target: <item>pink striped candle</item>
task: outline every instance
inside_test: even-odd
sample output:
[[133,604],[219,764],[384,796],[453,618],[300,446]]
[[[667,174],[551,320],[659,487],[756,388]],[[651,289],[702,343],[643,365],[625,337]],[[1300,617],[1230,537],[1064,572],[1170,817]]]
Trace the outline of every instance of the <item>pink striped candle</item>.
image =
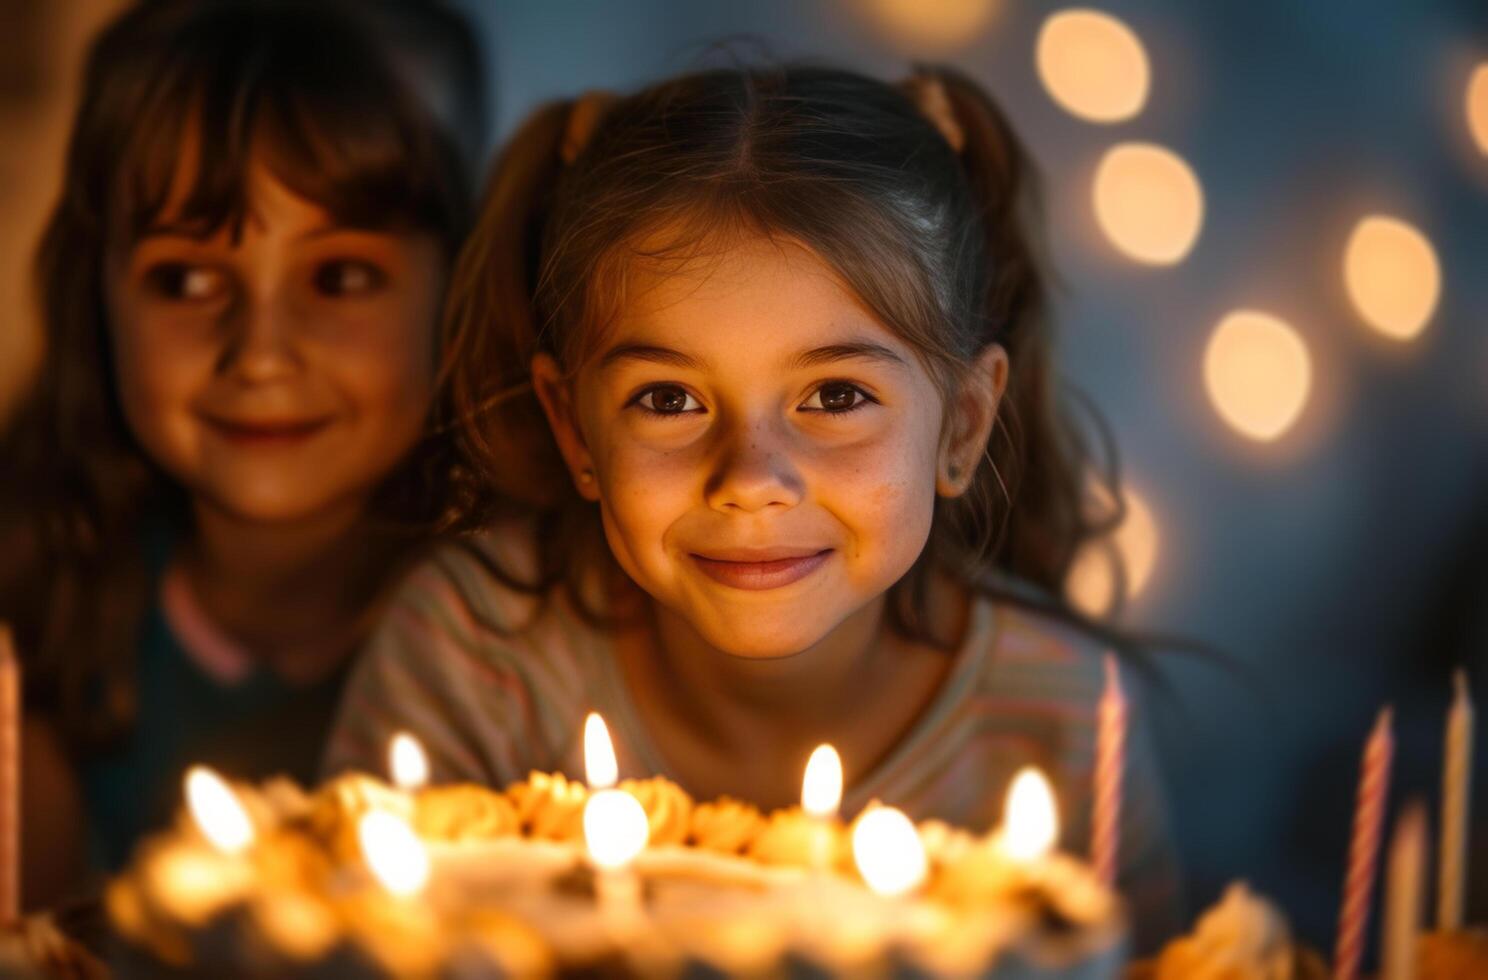
[[1091,860],[1098,878],[1108,886],[1114,884],[1117,876],[1127,723],[1127,703],[1121,687],[1116,659],[1110,654],[1105,654],[1105,685],[1097,710],[1096,762],[1094,773],[1094,794],[1091,837]]
[[0,925],[15,922],[19,916],[20,878],[20,725],[21,719],[20,682],[20,667],[13,648],[9,626],[0,621]]
[[1380,713],[1366,744],[1363,757],[1334,960],[1333,980],[1353,980],[1357,978],[1365,942],[1380,846],[1381,829],[1388,792],[1393,751],[1392,710],[1387,706]]

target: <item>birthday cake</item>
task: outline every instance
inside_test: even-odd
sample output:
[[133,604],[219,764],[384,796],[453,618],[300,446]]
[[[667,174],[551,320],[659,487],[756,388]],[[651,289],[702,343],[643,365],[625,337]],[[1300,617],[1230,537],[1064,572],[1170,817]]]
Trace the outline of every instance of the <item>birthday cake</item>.
[[[128,871],[109,885],[104,902],[118,942],[118,973],[125,976],[373,977],[618,976],[985,976],[1003,980],[1118,977],[1125,960],[1125,924],[1119,902],[1084,865],[1065,855],[1021,852],[1000,833],[979,836],[932,821],[915,826],[893,808],[870,806],[850,824],[792,808],[767,814],[737,799],[697,802],[665,778],[629,781],[606,791],[542,772],[500,791],[467,784],[403,790],[366,775],[345,775],[308,794],[287,781],[237,787],[197,771],[178,825],[144,844]],[[641,820],[639,847],[623,841],[629,819]]]

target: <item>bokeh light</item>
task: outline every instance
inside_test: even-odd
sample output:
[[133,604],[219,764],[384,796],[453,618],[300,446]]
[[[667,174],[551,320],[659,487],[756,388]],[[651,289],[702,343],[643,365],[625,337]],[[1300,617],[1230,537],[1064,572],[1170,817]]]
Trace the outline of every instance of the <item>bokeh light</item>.
[[1139,113],[1145,103],[1150,85],[1149,60],[1138,36],[1121,21],[1105,13],[1088,9],[1067,9],[1051,15],[1042,26],[1036,44],[1036,66],[1042,83],[1055,102],[1076,117],[1094,122],[1111,123],[1129,119]]
[[1470,76],[1466,91],[1465,105],[1468,128],[1474,142],[1481,153],[1488,156],[1488,62],[1476,67]]
[[867,0],[866,7],[869,14],[887,34],[913,48],[936,50],[946,50],[961,46],[975,38],[992,20],[1000,5],[999,0]]
[[1410,340],[1419,334],[1429,321],[1439,296],[1441,277],[1436,253],[1428,239],[1413,226],[1396,218],[1373,215],[1360,220],[1349,239],[1345,250],[1344,277],[1349,296],[1362,319],[1379,333],[1395,340]]
[[1117,250],[1140,262],[1156,265],[1172,265],[1182,260],[1194,246],[1203,223],[1203,191],[1193,171],[1181,157],[1161,146],[1144,143],[1122,143],[1110,149],[1098,164],[1094,184],[1094,206],[1098,224]]
[[[1160,545],[1158,528],[1150,506],[1140,495],[1128,488],[1122,489],[1126,510],[1121,522],[1108,537],[1088,543],[1077,556],[1066,580],[1066,594],[1075,607],[1095,618],[1105,617],[1115,608],[1118,597],[1118,583],[1124,581],[1125,589],[1122,599],[1128,601],[1138,596],[1151,579]],[[1091,490],[1098,499],[1098,513],[1107,513],[1113,504],[1103,486],[1092,481]],[[1116,571],[1119,561],[1122,575]]]
[[1297,421],[1308,399],[1312,383],[1311,356],[1296,330],[1280,319],[1264,312],[1241,310],[1230,313],[1218,324],[1205,350],[1203,370],[1206,389],[1221,418],[1236,431],[1251,439],[1264,442],[1278,439]]

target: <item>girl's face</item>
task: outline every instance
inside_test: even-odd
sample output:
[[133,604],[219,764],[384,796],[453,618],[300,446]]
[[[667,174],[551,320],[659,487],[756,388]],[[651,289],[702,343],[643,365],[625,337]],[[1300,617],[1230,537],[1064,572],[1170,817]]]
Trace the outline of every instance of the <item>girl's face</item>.
[[201,503],[249,522],[290,522],[349,506],[358,507],[420,435],[431,393],[435,352],[434,330],[445,270],[441,250],[433,236],[369,231],[338,226],[322,208],[296,196],[260,166],[249,172],[249,207],[238,242],[223,228],[209,237],[173,222],[173,206],[133,247],[110,252],[106,283],[116,379],[125,417],[146,452]]
[[[619,319],[569,387],[549,357],[533,365],[538,390],[581,493],[599,502],[609,545],[633,581],[717,648],[744,657],[780,657],[806,650],[884,593],[910,569],[928,540],[936,492],[959,493],[969,466],[950,478],[949,469],[985,444],[1001,383],[983,385],[991,399],[974,400],[985,420],[979,436],[947,422],[943,399],[914,351],[871,315],[812,252],[798,245],[755,239],[663,275],[634,270]],[[997,370],[1005,375],[1005,359],[995,347]]]

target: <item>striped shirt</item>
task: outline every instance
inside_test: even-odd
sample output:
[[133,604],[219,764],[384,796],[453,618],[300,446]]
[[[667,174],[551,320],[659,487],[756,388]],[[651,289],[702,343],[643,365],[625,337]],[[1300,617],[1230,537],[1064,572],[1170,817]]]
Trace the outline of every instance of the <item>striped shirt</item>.
[[[388,740],[400,728],[416,733],[428,751],[434,779],[504,786],[538,769],[583,778],[582,723],[586,712],[597,709],[609,723],[622,773],[671,775],[628,691],[604,630],[585,621],[561,590],[540,598],[505,588],[467,549],[447,548],[414,572],[400,592],[353,674],[328,748],[326,771],[385,771]],[[1061,810],[1061,847],[1074,854],[1088,853],[1097,703],[1103,684],[1100,649],[1081,631],[1022,609],[981,599],[974,605],[968,629],[946,680],[902,740],[876,766],[846,786],[842,812],[852,815],[874,798],[896,805],[916,819],[938,818],[979,832],[998,823],[1010,777],[1024,765],[1036,765],[1052,780]],[[1136,947],[1145,951],[1179,926],[1176,867],[1155,757],[1136,702],[1130,710],[1118,882],[1132,912]],[[491,537],[480,545],[507,568],[514,557],[510,535],[504,543]]]

